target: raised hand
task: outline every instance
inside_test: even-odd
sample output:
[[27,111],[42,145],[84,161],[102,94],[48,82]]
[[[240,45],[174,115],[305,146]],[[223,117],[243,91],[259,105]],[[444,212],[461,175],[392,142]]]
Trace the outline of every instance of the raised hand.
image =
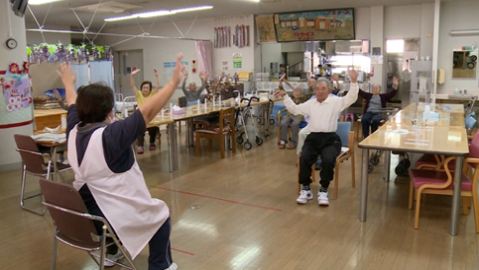
[[278,90],[280,91],[276,91],[273,96],[275,97],[273,98],[283,97],[287,94],[286,91]]
[[177,84],[181,81],[182,77],[183,76],[187,76],[188,73],[186,72],[185,74],[185,66],[181,64],[181,59],[182,61],[183,56],[180,52],[177,57],[175,69],[174,68],[173,74],[172,81]]
[[394,76],[392,80],[393,84],[393,88],[396,89],[397,89],[399,84],[399,80],[397,76]]
[[140,69],[137,69],[131,72],[132,77],[134,75],[135,75],[140,72]]
[[236,72],[235,71],[234,78],[237,82],[239,79],[239,74]]
[[158,77],[159,76],[158,71],[155,67],[153,70],[154,70],[155,77]]
[[353,69],[349,69],[349,66],[347,70],[347,71],[351,79],[351,83],[357,83],[358,73],[353,67]]
[[60,77],[63,84],[66,86],[70,85],[73,86],[76,79],[76,74],[72,71],[71,66],[71,64],[63,62],[60,65],[60,67],[57,71],[57,73]]
[[282,73],[284,74],[280,77],[279,81],[282,82],[284,81],[286,74],[287,73]]

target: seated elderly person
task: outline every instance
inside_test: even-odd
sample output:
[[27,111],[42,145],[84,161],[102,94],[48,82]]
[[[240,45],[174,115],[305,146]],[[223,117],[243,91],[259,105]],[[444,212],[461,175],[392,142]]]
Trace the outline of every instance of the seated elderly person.
[[341,141],[339,137],[336,133],[337,127],[337,115],[356,101],[358,92],[357,78],[359,74],[354,70],[347,69],[352,81],[348,95],[343,97],[329,96],[332,90],[329,80],[321,78],[316,82],[315,89],[315,93],[316,99],[312,99],[302,104],[296,104],[287,96],[285,91],[279,91],[275,93],[276,97],[281,96],[285,96],[284,103],[289,111],[293,114],[309,115],[310,117],[308,128],[311,133],[308,135],[302,148],[299,167],[299,183],[303,186],[300,195],[295,201],[299,204],[305,204],[314,197],[313,196],[310,188],[311,180],[311,166],[316,163],[319,154],[322,158],[322,169],[320,173],[320,179],[321,188],[318,193],[318,204],[321,206],[329,206],[327,187],[334,178],[334,170],[336,159],[340,152],[341,148]]
[[368,137],[370,133],[368,132],[371,126],[371,133],[374,133],[378,128],[380,122],[382,118],[380,112],[381,108],[386,108],[387,102],[397,94],[399,82],[397,77],[393,77],[393,82],[392,89],[387,93],[380,94],[381,90],[381,85],[377,84],[373,84],[372,89],[372,93],[368,93],[361,90],[359,90],[359,95],[367,101],[364,108],[362,120],[363,134],[364,138]]
[[184,74],[184,78],[182,86],[182,89],[187,101],[188,105],[195,104],[196,104],[197,100],[199,100],[201,94],[205,88],[205,83],[208,76],[208,74],[206,73],[200,72],[199,74],[202,84],[197,90],[196,82],[190,82],[188,86],[188,91],[186,88],[186,82],[188,75],[187,71]]
[[[295,149],[297,145],[298,141],[299,125],[300,127],[301,122],[304,122],[304,115],[294,115],[288,112],[288,114],[282,117],[280,125],[280,143],[278,147],[281,149],[287,148],[288,149]],[[309,86],[309,93],[303,96],[303,90],[299,88],[294,88],[292,96],[289,97],[294,101],[295,104],[299,104],[305,102],[311,97],[312,97],[313,91],[311,86]],[[285,74],[279,79],[279,89],[284,91],[283,82],[288,85],[290,89],[293,89],[292,85],[285,79]],[[286,146],[288,139],[288,128],[290,128],[292,133],[291,138],[288,145]],[[308,75],[308,85],[312,84]]]

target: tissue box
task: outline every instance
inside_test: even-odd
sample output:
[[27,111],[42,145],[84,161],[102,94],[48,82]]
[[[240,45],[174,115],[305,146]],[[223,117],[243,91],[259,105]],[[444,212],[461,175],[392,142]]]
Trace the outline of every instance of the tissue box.
[[184,114],[185,112],[186,111],[182,108],[180,109],[174,109],[172,110],[172,114],[177,115]]

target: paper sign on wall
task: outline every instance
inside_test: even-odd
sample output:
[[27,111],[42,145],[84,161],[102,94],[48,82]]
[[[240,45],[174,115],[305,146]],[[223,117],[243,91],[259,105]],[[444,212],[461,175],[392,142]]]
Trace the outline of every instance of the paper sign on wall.
[[233,68],[236,69],[241,69],[242,67],[242,53],[233,53]]

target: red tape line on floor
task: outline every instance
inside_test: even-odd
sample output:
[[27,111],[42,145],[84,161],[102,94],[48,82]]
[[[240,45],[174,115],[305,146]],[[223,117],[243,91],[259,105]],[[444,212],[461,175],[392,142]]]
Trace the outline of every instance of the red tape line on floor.
[[177,192],[183,194],[191,195],[201,197],[217,200],[232,203],[247,206],[259,208],[269,210],[281,212],[283,211],[280,209],[251,204],[241,202],[227,199],[220,198],[204,195],[188,192],[176,190],[160,187],[154,186],[150,186],[150,187],[164,190],[169,191]]

